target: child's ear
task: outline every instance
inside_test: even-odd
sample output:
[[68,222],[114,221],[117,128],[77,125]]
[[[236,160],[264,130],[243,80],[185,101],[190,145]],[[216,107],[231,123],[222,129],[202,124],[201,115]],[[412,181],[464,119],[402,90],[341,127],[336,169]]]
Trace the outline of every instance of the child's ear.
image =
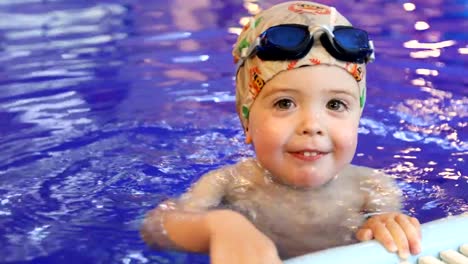
[[245,132],[245,142],[246,144],[250,144],[252,143],[252,139],[250,133],[248,129],[248,127],[246,127]]

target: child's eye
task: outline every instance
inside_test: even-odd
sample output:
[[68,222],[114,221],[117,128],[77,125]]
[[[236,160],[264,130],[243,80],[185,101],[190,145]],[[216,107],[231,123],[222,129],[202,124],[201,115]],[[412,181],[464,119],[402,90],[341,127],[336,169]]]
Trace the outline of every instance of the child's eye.
[[281,99],[274,103],[274,106],[280,109],[285,110],[289,109],[293,107],[294,107],[294,102],[290,99]]
[[338,111],[339,112],[344,111],[348,109],[348,107],[343,101],[335,99],[331,99],[327,104],[327,108],[334,111]]

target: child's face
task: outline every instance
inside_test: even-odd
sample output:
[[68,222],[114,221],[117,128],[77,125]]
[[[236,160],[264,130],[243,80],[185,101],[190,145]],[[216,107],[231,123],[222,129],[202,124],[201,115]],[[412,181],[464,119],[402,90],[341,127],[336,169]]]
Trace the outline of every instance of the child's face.
[[286,184],[298,187],[318,187],[329,181],[352,160],[356,149],[357,141],[357,133],[360,115],[359,94],[358,85],[351,75],[344,70],[335,66],[321,65],[315,65],[281,72],[266,84],[251,107],[247,134],[252,140],[257,157],[262,166],[270,172],[276,180]]

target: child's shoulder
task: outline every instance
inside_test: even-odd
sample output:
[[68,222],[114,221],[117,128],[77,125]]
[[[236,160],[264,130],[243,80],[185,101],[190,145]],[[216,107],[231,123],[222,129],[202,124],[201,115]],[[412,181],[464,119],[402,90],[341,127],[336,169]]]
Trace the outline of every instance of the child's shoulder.
[[258,170],[257,168],[258,166],[253,158],[246,158],[234,164],[226,165],[210,171],[204,174],[201,178],[212,178],[223,179],[228,180],[241,177],[245,177],[253,173],[253,171]]
[[237,171],[242,171],[251,169],[253,167],[255,162],[253,158],[247,158],[239,161],[233,164],[225,165],[212,170],[203,175],[216,174],[231,173]]

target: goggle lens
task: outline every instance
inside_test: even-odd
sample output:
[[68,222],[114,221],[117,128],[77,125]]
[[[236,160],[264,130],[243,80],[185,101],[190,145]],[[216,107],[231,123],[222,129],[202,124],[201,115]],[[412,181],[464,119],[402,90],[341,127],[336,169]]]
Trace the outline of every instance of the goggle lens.
[[337,29],[333,31],[335,37],[335,41],[340,47],[348,52],[356,53],[364,49],[369,49],[368,41],[368,36],[366,32],[358,29],[350,28],[340,28],[342,29]]
[[308,40],[309,36],[309,32],[305,28],[285,26],[278,26],[276,27],[272,27],[270,31],[268,31],[267,36],[268,40],[272,45],[280,47],[287,49],[293,49],[299,46],[306,40]]

